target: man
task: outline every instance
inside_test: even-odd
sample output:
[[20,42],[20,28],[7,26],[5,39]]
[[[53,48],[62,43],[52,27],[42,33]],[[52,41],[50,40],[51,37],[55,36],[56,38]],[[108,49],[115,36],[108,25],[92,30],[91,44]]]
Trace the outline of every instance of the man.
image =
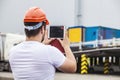
[[55,68],[57,68],[62,71],[65,72],[75,72],[76,70],[76,61],[71,50],[69,46],[70,43],[68,38],[66,34],[65,38],[62,40],[58,39],[63,47],[65,51],[66,57],[56,48],[52,46],[48,45],[53,39],[49,39],[47,38],[47,34],[46,25],[50,24],[49,23],[43,10],[37,7],[31,7],[26,13],[24,19],[25,31],[26,37],[26,41],[23,42],[12,48],[9,53],[9,60],[10,64],[13,74],[15,80],[54,80],[55,70]]

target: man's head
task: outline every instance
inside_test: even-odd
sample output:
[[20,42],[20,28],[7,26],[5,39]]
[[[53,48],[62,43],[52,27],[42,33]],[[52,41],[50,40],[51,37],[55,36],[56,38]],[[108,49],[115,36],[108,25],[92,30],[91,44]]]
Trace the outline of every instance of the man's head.
[[49,22],[47,19],[45,14],[43,10],[37,7],[33,7],[29,9],[26,13],[24,18],[25,32],[25,33],[28,38],[33,37],[39,34],[40,30],[41,32],[43,28],[44,30],[47,24],[48,26]]

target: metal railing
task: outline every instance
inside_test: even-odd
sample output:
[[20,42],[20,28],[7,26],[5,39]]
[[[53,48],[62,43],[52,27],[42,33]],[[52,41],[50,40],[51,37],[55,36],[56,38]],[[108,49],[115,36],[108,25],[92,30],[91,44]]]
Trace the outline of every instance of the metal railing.
[[115,47],[120,46],[120,38],[111,38],[113,39],[109,39],[97,40],[85,42],[73,43],[70,44],[71,47],[75,47],[78,46],[80,48],[78,49],[83,49],[83,47],[86,48],[84,47],[89,48],[94,48],[107,47],[105,48],[110,47]]

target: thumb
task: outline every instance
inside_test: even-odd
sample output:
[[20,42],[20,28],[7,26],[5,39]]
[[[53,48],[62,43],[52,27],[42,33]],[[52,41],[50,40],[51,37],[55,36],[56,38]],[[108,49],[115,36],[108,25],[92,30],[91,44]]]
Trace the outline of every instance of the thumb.
[[57,40],[61,43],[62,46],[62,40],[58,38]]

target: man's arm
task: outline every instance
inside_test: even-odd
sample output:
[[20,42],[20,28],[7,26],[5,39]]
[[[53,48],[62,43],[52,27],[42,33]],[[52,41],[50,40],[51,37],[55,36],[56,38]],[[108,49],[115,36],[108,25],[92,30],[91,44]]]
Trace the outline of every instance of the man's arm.
[[75,72],[76,70],[76,61],[73,54],[70,49],[71,48],[67,47],[65,49],[66,56],[66,60],[64,62],[58,69],[64,72]]
[[75,72],[77,68],[76,61],[74,56],[69,46],[70,44],[69,40],[67,36],[67,34],[66,34],[64,39],[62,40],[59,39],[59,40],[65,51],[66,56],[66,60],[64,62],[58,69],[64,72]]
[[[66,58],[63,64],[59,67],[57,68],[60,70],[64,72],[75,72],[77,67],[76,66],[76,61],[74,56],[69,46],[70,44],[69,40],[67,36],[67,34],[66,32],[65,38],[62,40],[58,39],[63,47],[65,51],[66,57]],[[41,43],[48,44],[53,40],[55,39],[48,39],[47,35],[48,37],[47,32],[46,30],[45,34],[44,41]]]

